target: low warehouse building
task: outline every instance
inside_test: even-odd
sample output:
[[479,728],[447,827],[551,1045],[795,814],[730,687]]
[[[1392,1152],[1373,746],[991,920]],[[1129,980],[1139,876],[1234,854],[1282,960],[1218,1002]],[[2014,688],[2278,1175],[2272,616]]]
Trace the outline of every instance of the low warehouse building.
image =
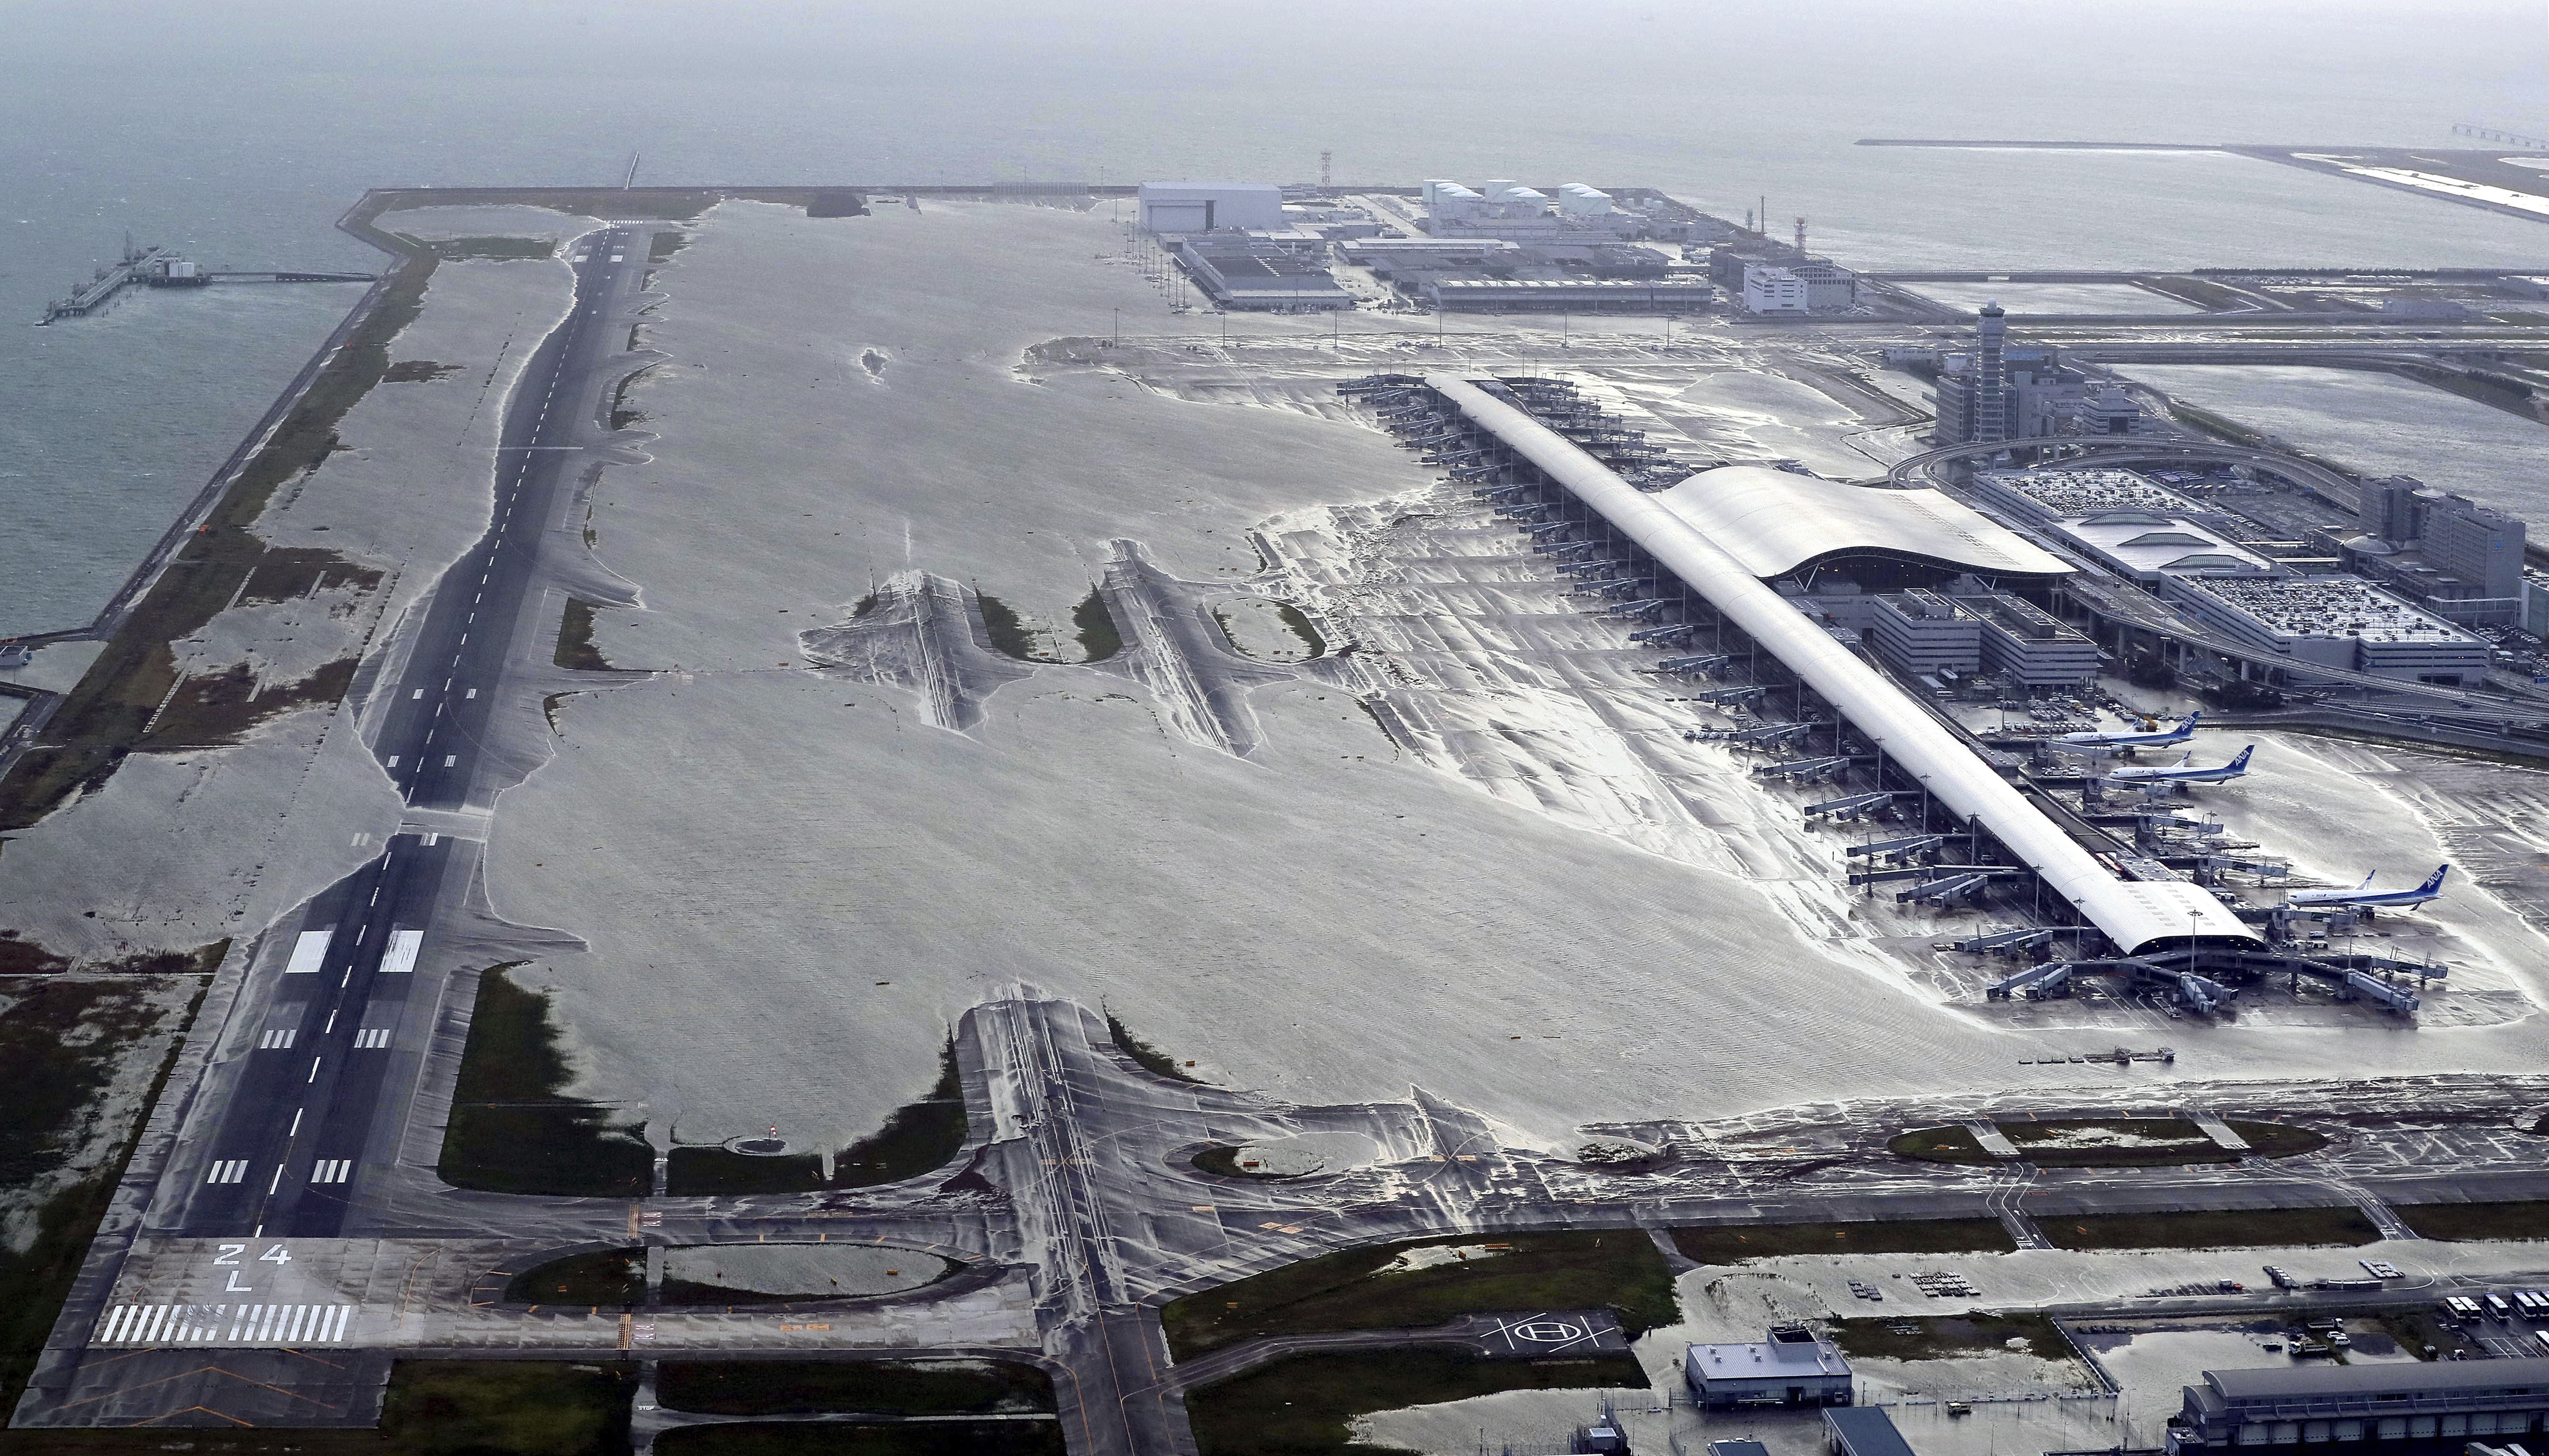
[[1826,1452],[1831,1456],[1913,1456],[1913,1451],[1888,1413],[1882,1409],[1870,1407],[1826,1410],[1823,1414]]
[[1763,1341],[1738,1344],[1692,1344],[1686,1350],[1685,1377],[1698,1404],[1708,1407],[1752,1406],[1848,1406],[1853,1398],[1851,1369],[1834,1344],[1803,1326],[1779,1326],[1768,1330]]
[[1186,236],[1177,243],[1176,255],[1188,274],[1214,302],[1224,308],[1283,312],[1352,309],[1355,302],[1322,264],[1274,242],[1260,240],[1242,231],[1224,231]]
[[2518,1437],[2549,1430],[2549,1357],[2205,1371],[2202,1385],[2183,1387],[2184,1404],[2166,1431],[2169,1456],[2233,1447],[2306,1445],[2326,1456],[2417,1449],[2455,1450],[2475,1436]]
[[2487,642],[2351,577],[2267,580],[2188,575],[2169,579],[2161,593],[2218,632],[2286,659],[2402,680],[2448,685],[2473,685],[2484,682],[2492,656]]

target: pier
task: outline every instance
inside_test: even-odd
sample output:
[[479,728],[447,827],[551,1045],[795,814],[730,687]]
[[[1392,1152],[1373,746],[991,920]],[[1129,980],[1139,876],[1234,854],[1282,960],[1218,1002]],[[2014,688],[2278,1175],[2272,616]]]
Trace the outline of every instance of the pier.
[[128,235],[123,253],[115,263],[100,267],[89,281],[67,297],[48,303],[39,325],[49,324],[63,318],[84,317],[106,306],[125,288],[135,286],[186,288],[207,286],[214,283],[372,283],[378,275],[298,270],[207,270],[167,248],[156,245],[137,246]]

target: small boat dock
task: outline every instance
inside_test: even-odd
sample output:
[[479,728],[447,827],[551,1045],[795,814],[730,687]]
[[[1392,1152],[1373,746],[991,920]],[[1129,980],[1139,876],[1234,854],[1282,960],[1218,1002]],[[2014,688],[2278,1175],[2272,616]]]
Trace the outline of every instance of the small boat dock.
[[221,283],[373,283],[375,274],[321,272],[301,270],[209,270],[161,245],[136,245],[128,234],[123,253],[115,263],[100,266],[90,279],[68,296],[48,303],[39,325],[90,315],[105,307],[127,287],[189,288]]

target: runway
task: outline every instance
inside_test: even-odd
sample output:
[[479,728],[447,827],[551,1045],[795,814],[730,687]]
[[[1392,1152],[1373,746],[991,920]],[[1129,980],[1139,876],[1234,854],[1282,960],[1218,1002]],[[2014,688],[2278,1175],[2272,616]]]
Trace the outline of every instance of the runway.
[[[313,901],[298,924],[270,934],[267,959],[283,959],[263,997],[252,990],[246,1004],[262,1014],[255,1037],[238,1059],[216,1067],[190,1138],[204,1169],[186,1199],[177,1229],[201,1236],[330,1237],[343,1231],[347,1208],[404,1113],[431,1007],[415,1005],[413,968],[447,891],[453,843],[430,831],[397,833],[380,856]],[[615,356],[614,307],[643,270],[652,229],[613,228],[574,242],[575,301],[570,316],[537,346],[508,403],[497,456],[492,527],[434,590],[394,685],[385,685],[373,749],[419,818],[470,808],[486,735],[524,610],[532,604],[542,536],[559,516],[599,404],[595,367]]]

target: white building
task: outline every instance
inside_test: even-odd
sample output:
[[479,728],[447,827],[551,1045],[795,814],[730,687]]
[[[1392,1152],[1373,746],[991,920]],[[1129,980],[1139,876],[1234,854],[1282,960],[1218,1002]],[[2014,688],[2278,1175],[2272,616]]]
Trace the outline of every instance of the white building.
[[2050,533],[2118,575],[2150,588],[2171,577],[2198,574],[2214,576],[2268,577],[2283,575],[2284,569],[2184,514],[2121,508],[2056,519],[2045,527]]
[[1145,182],[1137,188],[1141,228],[1152,233],[1203,232],[1221,228],[1283,229],[1287,228],[1279,185],[1268,183]]
[[1790,268],[1756,264],[1746,269],[1744,288],[1745,308],[1752,315],[1809,313],[1806,283]]
[[1746,267],[1744,293],[1747,311],[1753,314],[1841,314],[1856,307],[1855,274],[1830,263],[1812,261],[1784,266],[1754,263]]
[[1697,1404],[1706,1407],[1748,1406],[1849,1406],[1852,1401],[1851,1369],[1835,1344],[1800,1325],[1771,1328],[1761,1342],[1687,1345],[1683,1373]]

